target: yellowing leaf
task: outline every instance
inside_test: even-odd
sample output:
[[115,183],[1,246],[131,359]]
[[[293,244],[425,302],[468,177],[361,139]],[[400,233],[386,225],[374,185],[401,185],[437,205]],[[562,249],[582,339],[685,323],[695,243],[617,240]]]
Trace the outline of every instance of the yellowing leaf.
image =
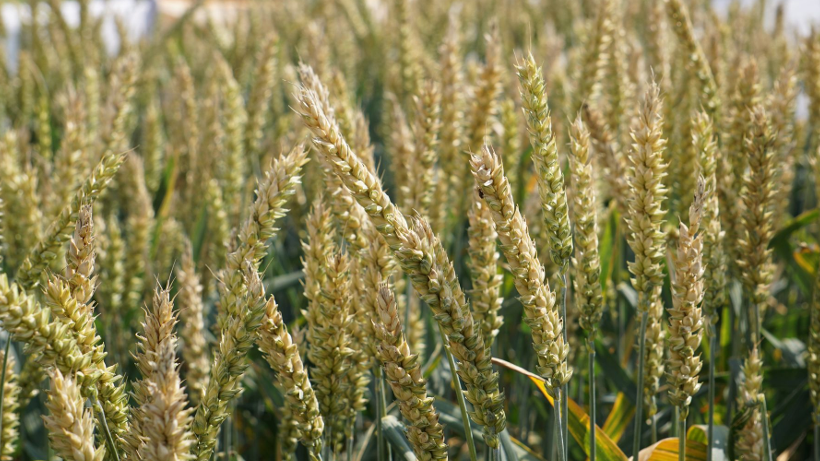
[[624,393],[618,393],[614,404],[602,428],[605,433],[609,436],[612,441],[617,443],[621,438],[628,424],[634,416],[635,412],[635,408],[626,397]]
[[[569,414],[567,415],[569,432],[580,446],[584,449],[585,453],[589,456],[589,416],[572,399],[568,399],[568,404]],[[620,449],[615,442],[610,439],[603,430],[596,426],[596,443],[597,447],[596,454],[598,460],[605,461],[627,461],[627,457]],[[550,403],[554,405],[554,401],[547,390],[544,381],[535,375],[528,373],[527,375],[534,383]]]
[[[662,440],[651,446],[640,451],[637,461],[678,461],[679,457],[678,453],[679,443],[679,439],[676,437]],[[706,461],[706,445],[695,441],[687,440],[686,449],[686,455],[685,459],[688,461]]]

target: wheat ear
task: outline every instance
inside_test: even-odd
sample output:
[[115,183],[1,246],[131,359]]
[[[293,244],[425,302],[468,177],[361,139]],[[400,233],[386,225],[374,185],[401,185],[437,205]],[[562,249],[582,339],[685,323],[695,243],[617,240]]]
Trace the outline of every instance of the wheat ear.
[[313,134],[313,144],[345,184],[370,217],[372,222],[388,243],[419,294],[430,307],[449,341],[453,353],[461,365],[458,371],[467,388],[466,398],[474,405],[473,419],[484,427],[486,442],[493,448],[498,446],[497,435],[506,425],[497,375],[493,373],[490,358],[486,353],[482,337],[475,332],[472,317],[450,261],[437,238],[433,234],[425,220],[419,220],[412,230],[408,225],[406,219],[390,200],[375,177],[358,158],[341,135],[332,114],[326,111],[320,99],[320,93],[302,86],[296,93],[296,110]]
[[68,461],[102,461],[105,456],[105,449],[101,447],[97,448],[94,443],[94,423],[91,410],[84,407],[85,400],[81,394],[81,387],[72,375],[64,375],[59,370],[55,369],[50,372],[51,386],[46,406],[50,414],[43,417],[44,423],[49,435],[51,446],[59,456]]
[[383,285],[379,290],[377,315],[372,320],[378,342],[378,357],[384,369],[385,376],[399,403],[399,409],[408,422],[406,430],[408,440],[419,459],[426,461],[442,459],[448,459],[443,427],[439,422],[439,417],[433,405],[433,398],[427,396],[426,381],[423,377],[418,355],[412,353],[402,331],[402,326],[394,296],[391,290]]

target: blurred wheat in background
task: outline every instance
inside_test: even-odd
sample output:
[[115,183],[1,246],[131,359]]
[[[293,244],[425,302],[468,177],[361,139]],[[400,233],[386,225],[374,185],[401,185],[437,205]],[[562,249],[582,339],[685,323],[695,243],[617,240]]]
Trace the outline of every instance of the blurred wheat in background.
[[175,3],[34,0],[2,4],[0,106],[0,460],[183,460],[422,461],[447,459],[501,461],[820,460],[820,33],[795,23],[801,2],[671,0],[297,0]]

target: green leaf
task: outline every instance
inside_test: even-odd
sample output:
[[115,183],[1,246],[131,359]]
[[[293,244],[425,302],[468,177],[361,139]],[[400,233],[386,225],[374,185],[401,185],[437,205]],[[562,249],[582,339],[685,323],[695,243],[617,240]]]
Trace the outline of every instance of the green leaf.
[[265,282],[266,290],[271,293],[285,289],[298,284],[304,277],[304,272],[301,270],[300,270],[273,277]]
[[503,455],[507,461],[518,461],[517,450],[515,446],[512,441],[508,431],[504,430],[500,435],[499,433],[499,439],[502,447]]
[[620,217],[616,209],[612,208],[610,214],[610,219],[608,220],[599,244],[600,266],[601,270],[600,277],[600,281],[603,293],[607,292],[606,288],[611,276],[613,267],[613,263],[619,256],[613,251],[615,246],[618,222]]
[[[791,446],[795,441],[809,431],[812,424],[812,406],[806,403],[810,401],[810,394],[808,389],[804,388],[805,383],[798,388],[793,397],[789,399],[788,403],[781,408],[777,408],[771,415],[771,419],[773,423],[772,436],[772,443],[775,448],[775,455]],[[805,376],[805,370],[802,370]]]
[[800,229],[809,225],[820,217],[820,209],[816,208],[805,212],[794,218],[785,224],[772,238],[769,244],[769,248],[775,248],[779,245],[787,243],[792,234]]
[[404,424],[398,420],[394,415],[388,415],[382,418],[382,427],[385,437],[394,449],[394,453],[403,457],[404,461],[417,461],[417,458],[409,444],[406,438]]
[[794,233],[815,221],[820,215],[820,209],[815,209],[803,213],[785,224],[781,230],[777,232],[770,242],[769,247],[777,254],[779,258],[786,262],[787,270],[796,276],[794,279],[804,294],[810,294],[812,289],[814,274],[802,264],[799,260],[802,256],[802,250],[798,249],[796,250],[791,242],[791,237]]
[[599,365],[604,371],[603,375],[615,385],[619,392],[623,393],[633,407],[637,393],[637,388],[634,382],[620,365],[616,357],[612,355],[600,340],[596,340],[595,346],[596,352],[596,360]]

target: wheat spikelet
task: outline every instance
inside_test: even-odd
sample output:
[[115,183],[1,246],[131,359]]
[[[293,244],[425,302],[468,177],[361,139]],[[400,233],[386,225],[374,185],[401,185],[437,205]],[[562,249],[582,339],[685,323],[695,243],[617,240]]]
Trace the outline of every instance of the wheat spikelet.
[[675,257],[675,277],[673,287],[673,307],[669,311],[669,357],[667,363],[669,381],[671,386],[669,397],[672,404],[680,407],[680,419],[685,420],[688,414],[688,408],[692,397],[699,389],[698,375],[702,367],[700,356],[696,354],[702,338],[703,330],[703,320],[700,306],[704,290],[702,257],[703,235],[698,232],[703,211],[705,195],[705,181],[701,176],[695,197],[690,209],[688,226],[681,221],[677,249]]
[[[595,21],[588,33],[587,41],[584,45],[585,51],[578,69],[572,111],[580,108],[584,101],[595,101],[600,93],[603,72],[610,58],[608,51],[613,38],[614,29],[613,16],[615,5],[611,0],[602,0],[596,7],[597,11]],[[618,127],[609,126],[614,130]]]
[[643,298],[638,310],[647,311],[650,305],[654,288],[662,285],[665,235],[661,229],[664,219],[663,201],[666,197],[666,189],[662,182],[666,174],[666,165],[662,156],[666,141],[662,137],[661,103],[658,86],[653,83],[641,102],[640,113],[632,129],[633,146],[629,153],[629,159],[632,164],[627,180],[631,191],[628,204],[629,208],[626,220],[631,233],[627,240],[636,255],[635,261],[629,263],[629,269],[634,277],[632,281],[634,288]]
[[144,170],[142,160],[139,156],[133,155],[126,160],[125,168],[126,176],[121,183],[122,192],[131,198],[129,205],[129,214],[125,223],[126,239],[126,250],[124,266],[124,309],[129,317],[140,308],[146,294],[146,285],[151,276],[150,257],[149,252],[154,224],[154,213],[151,197],[147,190],[144,179]]
[[741,64],[737,81],[733,92],[727,120],[725,148],[727,152],[737,152],[743,155],[727,155],[724,161],[718,164],[718,176],[724,179],[720,183],[722,225],[726,232],[727,253],[732,270],[736,275],[741,272],[737,261],[741,258],[742,249],[738,242],[744,237],[743,218],[746,210],[742,199],[745,187],[744,180],[748,166],[747,136],[753,126],[752,111],[761,101],[761,86],[759,80],[757,63],[752,59],[747,57]]
[[598,159],[603,167],[605,179],[609,187],[608,193],[615,201],[619,211],[622,215],[626,215],[630,193],[629,185],[626,179],[626,175],[628,168],[627,161],[614,139],[610,130],[605,125],[600,113],[586,104],[582,109],[583,120],[589,130],[593,148]]
[[433,398],[428,397],[420,366],[418,361],[419,357],[411,352],[402,332],[402,327],[393,293],[390,289],[383,285],[378,292],[378,315],[372,319],[378,341],[378,357],[384,369],[386,378],[399,402],[400,411],[408,422],[406,431],[408,440],[420,460],[447,459],[447,446],[444,440],[444,432],[437,413],[433,405]]
[[65,108],[66,115],[64,139],[60,148],[54,155],[54,173],[56,177],[53,187],[55,199],[49,213],[50,216],[56,216],[64,206],[68,204],[76,187],[79,177],[79,169],[86,155],[85,148],[85,117],[83,100],[70,87]]
[[65,278],[68,284],[69,291],[78,303],[85,304],[89,303],[96,287],[98,277],[94,275],[96,253],[95,255],[93,220],[91,207],[86,205],[81,208],[76,222],[74,234],[69,243],[69,250],[66,258],[67,262],[65,272]]
[[496,243],[497,235],[490,211],[487,205],[476,190],[473,197],[468,217],[470,225],[468,231],[469,239],[468,244],[469,264],[472,286],[470,293],[474,316],[483,336],[485,347],[490,349],[503,322],[503,318],[499,314],[503,300],[500,296],[500,289],[503,278],[498,272],[498,254],[496,250]]
[[257,197],[252,207],[251,214],[240,229],[235,250],[228,255],[225,271],[225,289],[220,297],[217,324],[220,329],[224,329],[228,318],[237,314],[240,306],[238,304],[246,287],[242,267],[243,261],[250,261],[255,271],[265,254],[267,241],[275,235],[278,230],[276,226],[277,220],[282,218],[287,210],[285,207],[291,195],[295,194],[295,188],[301,179],[300,174],[302,167],[307,161],[305,148],[301,145],[297,145],[288,154],[273,161],[265,175],[257,184]]
[[[745,140],[746,144],[745,151],[748,155],[749,171],[745,177],[742,198],[745,210],[742,219],[744,234],[738,245],[741,250],[738,266],[741,270],[741,278],[749,300],[752,306],[758,306],[761,312],[768,297],[768,289],[773,277],[771,265],[771,250],[768,246],[773,234],[774,180],[777,168],[774,162],[774,136],[771,132],[768,115],[762,105],[756,105],[752,112],[752,124]],[[762,319],[757,317],[758,324],[753,327],[758,333]]]
[[172,461],[192,459],[190,451],[194,441],[193,435],[190,431],[192,408],[187,408],[187,401],[178,371],[176,357],[177,339],[173,332],[177,319],[170,296],[170,290],[157,288],[154,293],[152,308],[145,311],[145,319],[142,324],[143,335],[138,335],[139,343],[134,357],[143,379],[135,383],[133,393],[135,402],[131,430],[126,437],[130,458],[155,461],[166,460]]
[[489,147],[485,145],[480,155],[472,155],[471,167],[478,187],[491,212],[501,244],[501,249],[507,259],[525,314],[525,320],[532,330],[533,345],[538,361],[537,371],[552,389],[557,389],[571,379],[572,370],[567,363],[569,348],[562,337],[563,323],[558,312],[555,293],[551,291],[525,221],[514,203],[510,187],[499,158]]
[[520,120],[518,110],[514,100],[508,98],[502,102],[500,110],[500,120],[503,131],[501,142],[501,155],[504,162],[505,170],[515,174],[511,181],[512,187],[517,188],[517,173],[521,167],[522,154],[521,149]]
[[308,374],[294,339],[288,331],[283,321],[282,316],[275,303],[268,303],[266,312],[260,331],[260,337],[257,343],[269,364],[278,374],[278,379],[285,398],[285,409],[298,437],[309,450],[312,457],[317,457],[321,453],[324,428],[324,421],[319,409],[317,397],[308,378]]
[[704,194],[703,229],[703,252],[704,270],[703,279],[705,283],[702,307],[705,315],[710,322],[715,323],[726,301],[726,283],[725,270],[726,264],[723,246],[724,233],[721,227],[720,214],[720,205],[717,193],[718,188],[716,175],[717,165],[722,159],[718,151],[712,123],[708,115],[704,112],[698,112],[693,123],[693,144],[698,157],[699,174],[704,178],[705,183]]
[[77,191],[70,204],[63,209],[57,219],[51,224],[44,237],[32,251],[23,263],[17,274],[17,282],[29,290],[39,284],[46,268],[56,256],[59,249],[69,237],[80,209],[83,205],[92,203],[106,187],[120,167],[125,157],[124,153],[108,150],[94,170]]
[[264,38],[258,61],[258,70],[255,76],[247,106],[247,120],[244,137],[245,143],[244,152],[252,158],[259,156],[263,134],[263,129],[267,118],[274,82],[275,70],[277,66],[276,53],[279,43],[278,35],[272,34]]
[[179,284],[178,304],[182,325],[180,332],[183,346],[181,348],[183,360],[183,365],[191,403],[195,406],[200,401],[207,387],[210,369],[210,354],[205,337],[204,308],[202,297],[202,289],[193,259],[193,251],[190,242],[186,241],[185,247],[180,265],[177,271],[177,277]]
[[351,383],[346,377],[350,372],[351,362],[354,352],[351,348],[350,325],[352,320],[349,260],[345,254],[335,254],[331,252],[323,263],[327,279],[321,287],[316,311],[313,316],[314,324],[310,325],[308,357],[314,365],[311,369],[311,376],[320,408],[328,426],[333,450],[339,452],[344,438],[348,413],[355,403],[350,400]]
[[234,77],[233,71],[221,55],[217,54],[217,64],[224,87],[225,96],[224,100],[225,108],[224,112],[225,118],[225,154],[223,172],[219,179],[224,189],[224,195],[225,201],[229,208],[232,223],[236,221],[240,213],[241,195],[245,178],[246,161],[244,147],[244,127],[246,123],[247,115],[245,109],[240,86]]
[[501,91],[501,74],[500,57],[501,51],[498,24],[493,22],[490,27],[490,32],[483,37],[486,45],[485,58],[485,64],[481,66],[473,96],[473,101],[469,113],[469,122],[466,128],[467,140],[465,147],[467,151],[480,149],[490,133],[490,129],[498,110],[498,103],[497,99]]
[[771,115],[772,127],[772,132],[777,134],[773,148],[777,159],[781,164],[778,181],[779,185],[775,201],[777,209],[782,210],[778,222],[790,216],[790,203],[795,176],[795,150],[797,142],[795,140],[795,125],[796,99],[798,92],[797,66],[793,63],[785,64],[778,76],[771,94],[767,101],[768,110]]
[[570,164],[573,182],[573,220],[575,224],[576,254],[573,263],[575,270],[574,286],[576,307],[580,312],[579,325],[589,332],[591,338],[597,337],[595,333],[603,312],[603,299],[600,281],[601,270],[598,249],[597,197],[594,185],[593,170],[590,158],[590,135],[579,114],[571,125],[571,156]]
[[532,157],[535,165],[543,216],[546,225],[550,243],[550,257],[563,272],[572,254],[572,235],[569,222],[567,201],[563,175],[560,167],[555,137],[553,133],[544,80],[540,68],[536,64],[533,57],[530,53],[527,58],[516,66],[521,88],[521,95],[530,135],[530,141],[533,147]]
[[412,179],[409,185],[409,209],[416,210],[425,216],[429,216],[431,203],[436,185],[434,170],[437,156],[438,140],[438,134],[440,127],[440,98],[439,89],[435,82],[427,81],[421,88],[419,95],[414,97],[416,107],[413,134],[416,140],[411,171]]
[[[90,206],[81,208],[76,225],[73,239],[70,245],[68,263],[65,274],[67,281],[53,277],[48,280],[44,289],[45,306],[54,314],[57,324],[66,326],[73,342],[83,356],[90,358],[90,367],[95,368],[96,391],[101,399],[101,406],[114,441],[119,445],[128,430],[128,401],[122,376],[116,374],[116,366],[107,367],[104,361],[106,354],[94,323],[93,306],[90,302],[94,288],[91,276],[94,269],[93,220]],[[88,393],[92,392],[88,386],[84,385],[84,392]],[[71,288],[82,287],[78,290]],[[79,282],[75,287],[74,282]]]
[[[252,260],[247,260],[242,263],[243,275],[245,279],[242,283],[244,287],[242,299],[237,300],[237,313],[227,316],[213,362],[205,394],[197,407],[192,426],[192,431],[196,437],[193,454],[198,461],[206,461],[210,458],[216,444],[220,426],[229,414],[229,403],[242,391],[241,380],[247,367],[246,356],[258,336],[257,331],[261,324],[266,308],[263,286]],[[223,298],[228,288],[222,286]],[[272,296],[267,302],[273,302]]]
[[[811,33],[805,40],[805,50],[803,54],[802,67],[803,79],[805,83],[805,90],[809,100],[809,106],[808,110],[809,118],[809,122],[811,126],[817,126],[818,121],[820,121],[820,35],[816,30],[812,29]],[[812,152],[818,147],[818,134],[812,133],[809,142],[808,151]]]
[[364,280],[366,268],[363,258],[350,258],[349,275],[351,279],[350,288],[350,312],[351,316],[347,333],[350,339],[350,347],[352,351],[350,359],[350,366],[345,377],[347,384],[347,395],[349,407],[347,414],[348,419],[345,432],[351,444],[354,437],[354,427],[358,413],[364,411],[368,400],[367,395],[370,378],[369,373],[373,363],[373,357],[369,352],[373,338],[367,334],[368,328],[364,325],[370,321],[371,314],[363,299],[366,291]]
[[692,72],[699,82],[699,95],[700,103],[711,118],[715,119],[720,109],[720,102],[717,83],[702,48],[695,38],[692,24],[686,5],[680,0],[664,0],[669,18],[669,23],[672,27],[673,31],[683,46],[689,59],[686,67]]
[[745,360],[740,377],[740,387],[738,399],[739,413],[733,422],[733,426],[741,427],[735,440],[735,449],[742,461],[760,461],[764,460],[763,451],[764,446],[762,424],[762,415],[759,408],[760,395],[762,391],[762,364],[757,347],[750,351],[749,357]]
[[2,420],[2,430],[0,433],[0,458],[4,461],[11,461],[14,457],[18,442],[19,436],[19,416],[17,412],[20,407],[20,395],[21,389],[18,383],[18,377],[15,371],[15,360],[12,354],[5,358],[5,352],[0,352],[0,363],[5,362],[5,379],[3,385],[3,399],[0,403],[3,409]]
[[445,204],[454,199],[460,191],[460,185],[463,178],[451,172],[458,171],[462,161],[461,146],[463,142],[464,130],[462,122],[465,103],[464,98],[464,87],[460,55],[460,42],[457,15],[450,15],[447,31],[440,49],[441,113],[439,179],[437,183],[439,190],[443,190],[448,200],[438,200],[438,206],[434,206],[435,213],[431,212],[434,228],[438,230],[443,229],[447,216],[448,211]]
[[663,202],[666,197],[666,189],[662,183],[666,173],[666,165],[662,156],[666,141],[662,136],[661,104],[658,86],[653,82],[641,102],[640,112],[632,127],[633,146],[629,153],[629,159],[632,164],[627,180],[631,190],[628,205],[628,213],[626,220],[630,233],[627,242],[635,253],[635,261],[627,264],[633,276],[632,283],[639,296],[638,310],[647,314],[647,329],[639,333],[645,336],[647,346],[644,357],[638,357],[643,361],[645,370],[644,382],[638,384],[644,386],[643,397],[647,406],[647,416],[653,416],[657,410],[655,398],[663,371],[663,305],[660,297],[663,280],[663,261],[665,249],[665,234],[661,228],[664,222]]
[[145,182],[149,192],[154,193],[159,186],[163,165],[164,158],[165,140],[162,130],[160,109],[157,95],[152,95],[145,112],[145,117],[143,123],[142,154],[144,159],[145,173]]
[[55,369],[50,374],[51,388],[46,406],[49,411],[50,415],[43,417],[44,423],[48,432],[52,447],[59,456],[68,461],[102,461],[106,455],[103,447],[96,448],[94,444],[94,424],[91,410],[83,408],[85,399],[81,396],[80,386],[72,375],[63,375],[60,371]]
[[106,221],[98,217],[97,230],[98,253],[97,258],[100,276],[106,283],[99,286],[95,293],[95,298],[104,309],[107,314],[103,319],[107,332],[112,327],[121,325],[116,321],[121,311],[124,273],[124,243],[118,222],[114,217]]

